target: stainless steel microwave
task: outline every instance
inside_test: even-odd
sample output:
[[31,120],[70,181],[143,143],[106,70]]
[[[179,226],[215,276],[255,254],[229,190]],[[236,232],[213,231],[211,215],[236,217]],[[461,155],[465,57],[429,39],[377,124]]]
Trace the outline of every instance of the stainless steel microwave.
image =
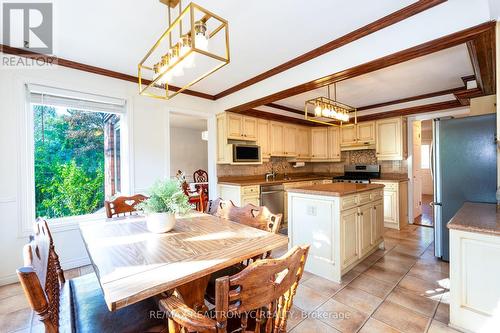
[[233,162],[261,162],[261,157],[260,146],[256,145],[240,144],[233,144]]

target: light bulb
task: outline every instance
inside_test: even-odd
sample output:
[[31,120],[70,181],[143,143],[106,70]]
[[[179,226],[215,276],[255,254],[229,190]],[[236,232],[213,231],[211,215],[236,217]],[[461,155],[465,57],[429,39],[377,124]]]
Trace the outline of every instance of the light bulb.
[[[180,45],[180,55],[181,57],[186,55],[190,51],[192,46],[191,39],[190,35],[185,35],[181,38]],[[192,52],[191,54],[184,58],[183,61],[183,67],[187,68],[191,68],[194,67],[194,58]]]
[[199,49],[204,51],[208,51],[208,44],[207,27],[205,22],[201,21],[196,21],[194,25],[195,35],[195,47]]
[[318,104],[320,103],[316,104],[314,111],[316,117],[320,117],[322,113],[322,109],[320,104]]

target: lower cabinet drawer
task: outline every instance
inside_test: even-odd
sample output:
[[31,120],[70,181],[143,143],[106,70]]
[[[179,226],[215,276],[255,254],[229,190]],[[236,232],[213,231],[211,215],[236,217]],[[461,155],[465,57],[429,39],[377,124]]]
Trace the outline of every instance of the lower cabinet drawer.
[[383,198],[383,188],[382,190],[378,190],[372,191],[370,195],[371,195],[371,200],[374,201],[378,200]]
[[362,205],[363,204],[367,203],[371,201],[371,193],[369,192],[363,192],[365,193],[361,193],[357,196],[359,197],[358,202],[358,204]]
[[241,188],[242,195],[259,195],[260,190],[260,186],[256,185],[254,186],[245,186]]
[[355,207],[358,205],[358,195],[353,195],[349,196],[346,196],[341,198],[340,208],[343,210]]

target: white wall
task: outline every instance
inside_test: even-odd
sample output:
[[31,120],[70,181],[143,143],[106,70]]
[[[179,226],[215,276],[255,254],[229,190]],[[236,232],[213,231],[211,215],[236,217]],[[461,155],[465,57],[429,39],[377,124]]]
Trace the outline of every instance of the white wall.
[[[61,67],[54,69],[0,69],[0,154],[1,158],[0,169],[0,254],[0,285],[17,281],[15,270],[22,265],[22,247],[28,240],[19,233],[21,222],[20,200],[24,190],[21,185],[21,181],[26,175],[20,171],[20,160],[22,148],[19,143],[20,117],[24,109],[25,96],[22,87],[25,82],[41,84],[90,93],[127,99],[132,119],[131,137],[132,135],[131,192],[140,192],[149,187],[156,179],[169,176],[170,172],[169,112],[188,113],[209,119],[209,131],[215,131],[215,119],[213,109],[213,102],[180,94],[171,101],[158,100],[137,95],[137,84],[132,83]],[[86,252],[77,229],[54,232],[56,246],[64,269],[87,263]],[[215,143],[211,143],[207,146],[213,157],[209,170],[215,180]],[[215,133],[209,132],[209,139],[215,138]]]
[[201,136],[202,130],[176,127],[170,127],[170,134],[171,141],[170,150],[170,168],[173,176],[177,170],[183,171],[186,175],[188,181],[192,181],[193,172],[199,169],[207,170],[208,166],[208,148],[207,141],[202,140]]

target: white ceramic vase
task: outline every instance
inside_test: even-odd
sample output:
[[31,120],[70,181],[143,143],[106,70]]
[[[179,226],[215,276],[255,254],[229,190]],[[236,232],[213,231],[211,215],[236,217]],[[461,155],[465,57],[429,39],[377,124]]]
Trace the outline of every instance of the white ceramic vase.
[[152,213],[146,215],[147,228],[150,232],[157,233],[164,233],[172,230],[175,225],[176,220],[175,218],[175,214],[169,213]]

